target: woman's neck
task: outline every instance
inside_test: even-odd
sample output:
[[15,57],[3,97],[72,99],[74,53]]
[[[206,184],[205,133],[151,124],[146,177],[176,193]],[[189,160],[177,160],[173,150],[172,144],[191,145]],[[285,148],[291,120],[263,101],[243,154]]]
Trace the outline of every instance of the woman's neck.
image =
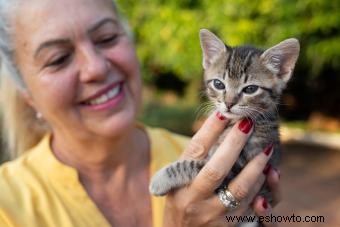
[[[58,142],[65,137],[58,138],[57,136],[52,137],[52,148],[56,157],[62,162],[77,169],[79,176],[79,180],[90,197],[110,224],[113,226],[137,226],[137,223],[143,223],[142,226],[151,226],[152,221],[150,196],[148,190],[149,179],[150,145],[146,132],[140,128],[134,127],[119,138],[115,138],[108,141],[90,141],[93,143],[81,143],[79,144],[75,141],[61,140],[65,143]],[[65,144],[69,146],[61,146]]]

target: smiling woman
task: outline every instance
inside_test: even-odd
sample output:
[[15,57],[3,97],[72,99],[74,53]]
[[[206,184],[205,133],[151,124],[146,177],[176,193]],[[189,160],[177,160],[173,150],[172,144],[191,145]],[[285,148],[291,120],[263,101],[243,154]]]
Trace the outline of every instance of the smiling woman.
[[[100,4],[95,4],[94,8],[100,16],[94,20],[89,17],[90,13],[85,11],[81,15],[79,10],[75,13],[71,2],[53,5],[46,2],[42,5],[35,5],[30,1],[25,3],[21,2],[20,7],[15,8],[15,4],[4,1],[2,5],[3,29],[9,29],[9,21],[4,19],[11,19],[11,10],[15,10],[20,14],[24,14],[25,18],[13,18],[18,29],[12,40],[8,32],[2,39],[0,43],[2,51],[3,70],[7,70],[26,99],[23,103],[19,98],[17,106],[12,103],[6,104],[8,108],[5,124],[4,133],[10,138],[8,144],[11,152],[21,152],[29,148],[36,142],[46,129],[42,124],[46,122],[35,118],[36,111],[46,119],[50,117],[59,121],[63,119],[73,121],[69,118],[57,118],[58,114],[62,111],[80,120],[80,113],[91,114],[91,109],[102,108],[98,104],[108,97],[105,93],[110,93],[111,104],[118,105],[121,98],[128,87],[133,97],[128,100],[136,103],[136,105],[126,105],[137,109],[130,112],[130,117],[134,118],[140,106],[141,89],[138,62],[136,58],[133,45],[124,28],[116,15],[112,15],[112,9],[116,13],[115,5],[110,1],[103,1],[106,6],[100,8]],[[109,62],[118,65],[109,73],[118,75],[126,73],[128,77],[124,79],[120,75],[113,78],[99,78],[108,73]],[[2,90],[11,89],[9,77],[2,77]],[[83,88],[79,86],[79,81],[96,81],[93,85]],[[16,90],[4,92],[3,96],[16,96]],[[13,119],[16,115],[27,118],[20,121]],[[78,23],[92,23],[86,28]],[[64,24],[69,24],[68,28],[57,29]],[[38,107],[38,105],[51,105],[51,108]],[[11,100],[10,97],[3,97],[4,102]],[[89,2],[82,7],[89,10]],[[32,34],[31,39],[26,39],[27,34]],[[21,50],[20,52],[14,51],[14,46]],[[107,59],[111,57],[110,61],[105,60],[105,56],[110,55]],[[70,17],[66,14],[78,15],[76,17]],[[19,115],[24,109],[27,114]],[[99,126],[97,120],[92,126]],[[113,100],[112,95],[120,97]],[[126,119],[129,114],[122,113]],[[84,130],[76,129],[78,134]],[[31,133],[23,133],[27,129]],[[80,79],[76,78],[82,72]],[[29,90],[36,90],[36,92],[29,92]],[[59,16],[58,20],[52,19]],[[29,22],[26,18],[32,18]],[[66,29],[70,31],[66,35]],[[77,27],[78,31],[72,27]],[[45,89],[40,89],[41,85]],[[118,123],[123,123],[120,119]]]
[[[228,166],[215,166],[215,173],[203,180],[197,180],[195,184],[207,189],[204,193],[200,188],[188,187],[178,189],[165,199],[150,196],[148,189],[150,177],[162,166],[179,158],[179,154],[184,150],[184,158],[194,158],[207,155],[209,148],[229,121],[213,114],[189,145],[189,139],[162,129],[154,129],[138,123],[136,119],[142,103],[142,86],[139,65],[134,44],[116,9],[115,3],[110,0],[12,0],[0,0],[0,48],[1,70],[2,125],[8,152],[14,160],[7,162],[0,167],[0,227],[79,226],[123,226],[127,227],[144,226],[207,226],[207,222],[215,226],[225,226],[224,214],[230,213],[220,202],[214,190],[220,183],[214,176],[226,174]],[[230,134],[232,139],[227,155],[238,155],[249,135],[236,127]],[[244,182],[248,179],[263,181],[264,176],[256,177],[254,173],[262,174],[261,170],[253,168],[238,181]],[[257,197],[252,207],[262,215],[271,211],[262,207],[263,199]],[[255,187],[252,192],[246,187],[248,198],[240,212],[247,210],[259,187]],[[272,169],[272,186],[277,188],[278,177]],[[259,159],[264,167],[267,157],[263,154]],[[190,212],[195,209],[200,215]]]

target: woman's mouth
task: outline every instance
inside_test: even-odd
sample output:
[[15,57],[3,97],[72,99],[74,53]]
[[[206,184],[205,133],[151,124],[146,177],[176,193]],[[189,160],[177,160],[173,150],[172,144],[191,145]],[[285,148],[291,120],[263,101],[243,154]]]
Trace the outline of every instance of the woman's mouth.
[[114,98],[119,94],[121,87],[122,86],[116,86],[110,90],[106,93],[102,95],[97,98],[91,100],[86,103],[89,105],[97,105],[102,104]]
[[84,102],[83,103],[84,106],[97,110],[104,109],[118,105],[122,99],[124,95],[123,88],[123,82],[121,82],[114,85],[112,85],[104,91],[99,93],[102,93]]

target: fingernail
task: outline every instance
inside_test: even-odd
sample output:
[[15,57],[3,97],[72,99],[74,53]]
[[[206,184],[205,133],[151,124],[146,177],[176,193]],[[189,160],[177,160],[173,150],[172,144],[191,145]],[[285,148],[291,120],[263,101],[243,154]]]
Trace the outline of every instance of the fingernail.
[[268,208],[268,203],[266,199],[264,197],[263,200],[262,205],[265,210],[269,209]]
[[250,120],[252,119],[246,118],[244,119],[243,119],[240,123],[238,127],[240,131],[241,131],[246,134],[248,134],[251,129],[253,125],[253,122]]
[[267,164],[263,170],[263,174],[266,175],[267,175],[272,167],[270,163],[267,163]]
[[219,120],[223,121],[227,118],[224,116],[223,116],[219,111],[218,113],[217,111],[216,116]]
[[274,144],[271,144],[267,146],[263,151],[268,157],[272,151],[273,145]]

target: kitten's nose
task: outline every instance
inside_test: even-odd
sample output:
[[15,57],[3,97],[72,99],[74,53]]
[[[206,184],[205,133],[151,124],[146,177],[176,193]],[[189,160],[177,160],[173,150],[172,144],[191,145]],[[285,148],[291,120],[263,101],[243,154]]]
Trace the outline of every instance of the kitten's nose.
[[231,103],[226,102],[225,104],[228,110],[230,110],[236,103],[235,102],[231,102]]

